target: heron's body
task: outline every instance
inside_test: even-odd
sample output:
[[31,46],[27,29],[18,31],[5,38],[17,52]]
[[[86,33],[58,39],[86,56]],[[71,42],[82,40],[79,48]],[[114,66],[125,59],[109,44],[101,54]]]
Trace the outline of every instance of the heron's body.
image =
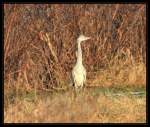
[[77,63],[73,69],[72,74],[73,78],[74,82],[73,80],[76,89],[78,89],[80,86],[82,88],[86,80],[86,71],[83,65],[78,64]]
[[86,70],[83,65],[82,62],[82,55],[81,42],[85,40],[89,39],[89,37],[86,37],[82,35],[81,34],[77,41],[78,47],[77,56],[77,60],[76,64],[73,69],[72,72],[73,83],[75,87],[76,90],[80,88],[81,90],[84,84],[85,84],[86,78]]

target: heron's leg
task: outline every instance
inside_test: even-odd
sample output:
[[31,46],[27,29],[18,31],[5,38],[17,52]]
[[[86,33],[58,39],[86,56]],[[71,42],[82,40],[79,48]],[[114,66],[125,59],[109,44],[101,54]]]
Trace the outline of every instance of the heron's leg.
[[83,97],[84,94],[84,84],[80,86],[80,93]]
[[80,91],[79,86],[75,85],[74,90],[75,97],[77,97]]
[[77,96],[77,88],[75,84],[74,83],[73,92],[73,98],[75,99]]
[[82,92],[82,88],[83,86],[81,84],[80,86],[76,86],[75,89],[76,95],[80,95]]
[[84,93],[85,89],[85,84],[83,84],[83,89],[82,87]]
[[71,91],[71,103],[74,103],[76,97],[75,88],[74,86]]

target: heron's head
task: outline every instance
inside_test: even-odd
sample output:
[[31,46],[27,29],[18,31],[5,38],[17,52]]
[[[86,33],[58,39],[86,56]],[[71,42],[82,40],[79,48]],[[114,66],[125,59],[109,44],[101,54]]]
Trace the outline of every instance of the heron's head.
[[83,35],[80,35],[77,40],[77,42],[80,42],[90,39],[90,37],[87,37]]

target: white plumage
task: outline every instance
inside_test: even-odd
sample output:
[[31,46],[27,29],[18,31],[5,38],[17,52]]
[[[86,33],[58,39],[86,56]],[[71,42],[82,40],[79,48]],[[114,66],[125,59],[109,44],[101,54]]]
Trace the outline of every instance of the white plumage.
[[81,89],[82,89],[83,85],[85,84],[86,78],[86,70],[83,65],[82,62],[82,55],[81,42],[85,41],[86,40],[90,39],[90,37],[85,37],[84,35],[80,35],[77,40],[78,47],[77,56],[77,61],[75,66],[74,67],[72,71],[72,77],[73,83],[75,87],[76,90]]
[[75,67],[74,67],[72,72],[73,80],[75,87],[76,88],[82,87],[86,80],[86,71],[83,65],[76,64]]

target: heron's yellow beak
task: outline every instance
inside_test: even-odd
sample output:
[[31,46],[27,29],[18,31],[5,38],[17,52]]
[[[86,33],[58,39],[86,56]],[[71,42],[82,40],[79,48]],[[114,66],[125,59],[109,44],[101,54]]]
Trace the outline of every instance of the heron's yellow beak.
[[91,39],[91,37],[86,37],[85,40]]

